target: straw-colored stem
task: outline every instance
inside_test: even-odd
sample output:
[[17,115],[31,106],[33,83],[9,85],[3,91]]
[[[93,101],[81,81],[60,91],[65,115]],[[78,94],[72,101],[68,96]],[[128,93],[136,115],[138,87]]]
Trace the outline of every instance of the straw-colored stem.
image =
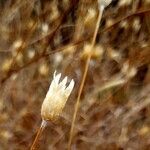
[[37,132],[36,136],[31,146],[30,150],[37,150],[38,149],[37,145],[38,147],[38,143],[44,129],[45,129],[47,122],[44,120],[42,120],[41,125]]
[[[71,148],[71,145],[72,141],[74,128],[77,114],[79,107],[81,94],[82,94],[83,89],[86,78],[89,65],[91,59],[91,55],[92,53],[90,52],[88,55],[86,62],[83,76],[81,82],[79,89],[77,98],[75,106],[74,115],[73,113],[73,118],[71,126],[69,139],[68,146],[68,150],[72,149]],[[100,11],[99,12],[97,21],[94,33],[92,40],[91,46],[91,50],[92,52],[93,47],[94,47],[97,35],[100,22],[102,17],[102,12],[103,14],[104,7],[101,7]]]

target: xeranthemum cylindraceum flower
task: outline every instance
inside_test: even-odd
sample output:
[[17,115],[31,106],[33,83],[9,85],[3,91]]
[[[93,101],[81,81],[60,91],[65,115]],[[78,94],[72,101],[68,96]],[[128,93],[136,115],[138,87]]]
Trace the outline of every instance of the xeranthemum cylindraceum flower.
[[56,71],[55,70],[53,77],[53,79],[50,86],[45,98],[42,105],[41,110],[41,115],[43,120],[53,120],[57,119],[60,114],[62,111],[65,105],[67,100],[73,89],[74,85],[74,81],[73,78],[67,87],[66,83],[67,85],[67,77],[65,77],[60,83],[61,74],[62,73],[60,73],[56,75]]

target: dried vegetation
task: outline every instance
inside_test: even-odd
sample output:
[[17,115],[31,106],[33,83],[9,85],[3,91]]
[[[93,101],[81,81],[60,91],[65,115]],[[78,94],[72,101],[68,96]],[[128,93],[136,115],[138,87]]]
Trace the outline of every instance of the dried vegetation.
[[[35,133],[41,121],[40,111],[41,105],[47,91],[49,84],[49,79],[55,70],[74,79],[76,82],[75,88],[72,95],[68,101],[60,120],[55,123],[49,123],[41,138],[40,147],[41,150],[51,149],[53,150],[58,149],[62,150],[67,148],[67,146],[76,97],[81,80],[87,56],[90,51],[91,38],[93,34],[98,14],[97,0],[23,0],[0,0],[0,84],[0,149],[5,150],[23,150],[30,146],[35,136]],[[148,150],[150,147],[150,35],[150,0],[114,0],[110,6],[105,9],[96,42],[96,44],[92,51],[92,56],[88,72],[81,99],[81,103],[77,117],[72,145],[72,149],[85,150]]]

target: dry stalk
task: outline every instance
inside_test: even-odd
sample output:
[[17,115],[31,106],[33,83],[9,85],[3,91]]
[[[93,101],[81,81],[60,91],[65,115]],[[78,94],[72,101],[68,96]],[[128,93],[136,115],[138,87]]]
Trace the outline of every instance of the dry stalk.
[[47,121],[43,120],[42,121],[41,125],[37,132],[36,136],[33,143],[32,144],[31,148],[29,149],[32,150],[36,150],[38,145],[38,143],[43,131],[45,128],[47,124]]
[[[92,55],[91,51],[90,54],[89,52],[87,58],[84,71],[83,75],[79,89],[77,98],[74,111],[73,117],[71,125],[69,140],[68,145],[68,150],[72,149],[71,148],[71,145],[72,141],[74,128],[77,115],[77,114],[79,107],[80,103],[80,99],[83,89],[84,85],[87,75],[87,73],[89,65],[91,58],[91,53]],[[94,33],[92,40],[91,46],[91,50],[92,50],[95,44],[96,39],[98,31],[99,26],[102,16],[104,8],[103,8],[101,9],[100,10],[98,16],[96,25]]]

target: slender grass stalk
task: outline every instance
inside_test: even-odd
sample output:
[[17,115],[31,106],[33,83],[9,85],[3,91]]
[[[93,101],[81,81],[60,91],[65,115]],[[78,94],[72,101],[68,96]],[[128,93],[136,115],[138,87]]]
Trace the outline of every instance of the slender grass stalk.
[[38,148],[38,143],[43,131],[45,128],[47,124],[47,121],[43,120],[42,119],[41,125],[37,132],[36,136],[31,146],[30,150],[37,150]]
[[[88,53],[88,56],[86,62],[83,76],[81,82],[79,89],[77,98],[75,106],[74,115],[73,113],[73,118],[71,126],[69,139],[68,146],[68,150],[72,149],[71,148],[71,145],[72,141],[74,128],[77,114],[79,107],[80,103],[80,99],[83,89],[85,81],[87,76],[87,72],[89,67],[89,65],[91,58],[92,53],[90,53],[92,52]],[[105,7],[101,7],[100,11],[99,12],[97,20],[95,29],[94,34],[92,40],[91,46],[91,50],[92,50],[95,44],[96,39],[98,31],[98,30],[102,16],[104,8]]]

